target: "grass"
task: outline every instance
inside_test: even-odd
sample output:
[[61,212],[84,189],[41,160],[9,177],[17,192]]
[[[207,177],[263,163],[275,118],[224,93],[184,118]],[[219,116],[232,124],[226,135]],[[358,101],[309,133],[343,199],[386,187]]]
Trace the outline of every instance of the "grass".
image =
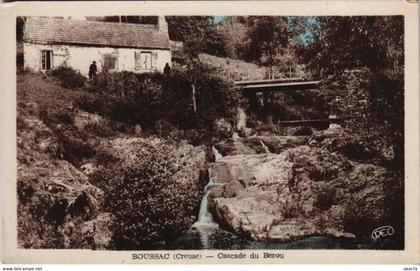
[[267,75],[268,71],[268,67],[261,67],[255,64],[246,62],[239,60],[221,57],[214,56],[206,54],[200,54],[200,60],[205,63],[216,68],[225,76],[231,78],[235,80],[253,80],[264,79]]
[[59,111],[64,108],[73,108],[73,101],[83,94],[88,94],[84,91],[80,90],[68,90],[61,87],[57,81],[57,80],[43,74],[38,74],[27,72],[18,74],[17,79],[17,112],[19,116],[32,115],[30,114],[35,112],[28,111],[29,109],[28,104],[36,104],[38,109],[45,108],[51,111]]
[[[228,58],[224,57],[219,57],[203,53],[199,55],[200,60],[204,63],[216,68],[220,74],[226,77],[235,81],[250,80],[256,80],[269,79],[269,67],[257,65],[257,64],[246,62],[241,60]],[[270,77],[273,79],[285,78],[289,78],[289,72],[284,70],[280,71],[279,67],[273,66],[273,75]],[[297,66],[293,66],[292,77],[307,77],[301,64]]]

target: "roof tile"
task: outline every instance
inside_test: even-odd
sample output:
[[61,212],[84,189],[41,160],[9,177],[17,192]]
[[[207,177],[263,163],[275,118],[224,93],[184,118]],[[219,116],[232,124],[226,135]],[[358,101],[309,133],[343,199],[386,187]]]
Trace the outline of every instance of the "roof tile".
[[170,49],[168,33],[158,31],[155,25],[123,23],[118,23],[91,21],[74,20],[38,17],[31,17],[26,20],[23,40],[27,42],[55,44],[53,43],[64,44],[94,45],[99,46],[124,47]]

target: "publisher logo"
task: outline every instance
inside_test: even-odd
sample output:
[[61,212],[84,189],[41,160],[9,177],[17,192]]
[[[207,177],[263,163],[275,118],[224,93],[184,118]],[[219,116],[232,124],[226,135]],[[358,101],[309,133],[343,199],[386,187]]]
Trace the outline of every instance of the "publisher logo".
[[373,240],[377,240],[383,238],[391,236],[394,234],[394,230],[392,226],[383,226],[378,228],[377,228],[373,230],[371,236]]

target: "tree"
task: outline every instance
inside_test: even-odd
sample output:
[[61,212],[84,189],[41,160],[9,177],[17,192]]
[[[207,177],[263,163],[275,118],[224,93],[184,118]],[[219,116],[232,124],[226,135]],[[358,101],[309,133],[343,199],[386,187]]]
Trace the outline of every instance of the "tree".
[[189,40],[193,40],[193,39],[197,40],[204,41],[204,38],[206,30],[213,22],[212,17],[208,16],[168,16],[166,17],[168,24],[169,36],[171,40],[187,42],[185,41]]
[[276,59],[276,55],[281,54],[281,49],[287,46],[289,42],[290,34],[287,23],[287,17],[263,16],[251,16],[247,18],[247,24],[249,25],[249,29],[247,33],[247,41],[245,58],[250,61],[255,61],[267,66],[271,67],[275,64],[277,64]]
[[23,37],[24,26],[25,26],[26,21],[27,17],[17,17],[16,20],[16,37],[17,41],[22,41]]
[[244,48],[244,44],[245,44],[248,27],[245,25],[242,17],[237,17],[235,16],[228,19],[217,25],[217,31],[221,36],[224,44],[224,48],[225,52],[228,57],[237,59],[243,57]]
[[311,52],[312,64],[328,73],[345,69],[365,66],[371,69],[376,70],[387,68],[401,67],[403,64],[403,38],[403,16],[366,16],[344,17],[334,17],[320,17],[316,19],[320,29],[315,38],[314,42],[306,48]]
[[221,56],[227,56],[225,39],[224,37],[218,30],[215,26],[211,26],[206,29],[205,35],[206,37],[205,52],[212,55]]
[[320,71],[326,75],[334,74],[339,75],[345,70],[349,70],[357,68],[366,68],[370,74],[366,87],[368,99],[368,116],[360,123],[364,123],[367,132],[373,134],[381,133],[381,141],[389,141],[395,148],[395,157],[393,164],[403,170],[404,152],[404,16],[356,16],[354,17],[320,17],[316,19],[319,26],[319,31],[316,35],[313,43],[306,45],[309,53],[306,57],[310,60],[311,67],[316,71]]

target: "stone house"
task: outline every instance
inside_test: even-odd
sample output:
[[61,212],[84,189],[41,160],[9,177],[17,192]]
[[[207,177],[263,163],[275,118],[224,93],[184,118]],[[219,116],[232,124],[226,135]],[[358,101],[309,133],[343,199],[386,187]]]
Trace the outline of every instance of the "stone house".
[[68,66],[80,71],[83,75],[87,75],[92,61],[96,61],[99,72],[107,72],[130,71],[138,73],[158,71],[162,72],[166,63],[171,64],[171,55],[167,23],[164,17],[159,17],[157,25],[147,24],[118,23],[39,17],[29,17],[26,22],[23,36],[24,60],[24,67],[36,71],[48,71],[61,65]]

